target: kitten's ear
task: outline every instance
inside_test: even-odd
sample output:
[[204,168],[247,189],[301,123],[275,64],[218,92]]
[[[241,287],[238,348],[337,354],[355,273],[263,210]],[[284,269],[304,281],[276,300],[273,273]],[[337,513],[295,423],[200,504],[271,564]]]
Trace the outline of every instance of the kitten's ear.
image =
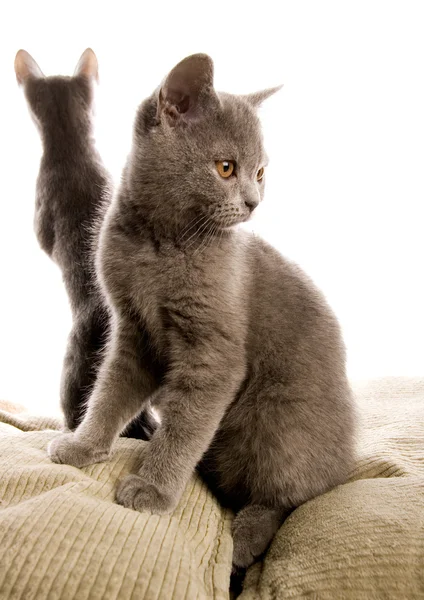
[[271,96],[280,90],[284,85],[280,85],[272,88],[270,88],[249,94],[242,96],[247,102],[256,108],[259,108],[262,103]]
[[14,63],[16,78],[19,84],[22,85],[26,82],[28,78],[42,78],[45,76],[38,65],[28,52],[22,49],[17,52]]
[[158,121],[163,114],[168,122],[174,126],[180,121],[185,122],[199,118],[210,103],[219,101],[213,87],[213,61],[207,54],[195,54],[186,58],[176,65],[169,74],[162,85],[159,92],[157,115]]
[[74,72],[74,76],[82,75],[90,79],[94,79],[98,82],[98,63],[97,58],[94,52],[91,48],[87,48],[83,53],[80,58],[78,62]]

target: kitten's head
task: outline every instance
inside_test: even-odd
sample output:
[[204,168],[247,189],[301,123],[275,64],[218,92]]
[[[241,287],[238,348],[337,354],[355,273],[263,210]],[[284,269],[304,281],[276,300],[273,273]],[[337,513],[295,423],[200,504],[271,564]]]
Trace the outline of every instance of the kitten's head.
[[[263,146],[260,123],[257,114],[258,105],[280,88],[275,88],[244,96],[216,92],[213,83],[213,62],[206,54],[196,54],[186,58],[172,70],[158,89],[140,106],[136,121],[133,151],[128,170],[132,195],[162,224],[181,229],[194,222],[200,227],[221,230],[247,220],[263,196],[267,159]],[[196,225],[187,230],[192,234]]]
[[83,52],[72,77],[60,76],[46,77],[30,54],[24,50],[19,50],[16,55],[14,64],[17,81],[23,88],[30,110],[31,115],[41,133],[45,134],[46,130],[63,131],[69,132],[70,127],[78,131],[85,130],[89,127],[93,98],[93,81],[98,79],[98,66],[96,57],[93,51],[89,48]]

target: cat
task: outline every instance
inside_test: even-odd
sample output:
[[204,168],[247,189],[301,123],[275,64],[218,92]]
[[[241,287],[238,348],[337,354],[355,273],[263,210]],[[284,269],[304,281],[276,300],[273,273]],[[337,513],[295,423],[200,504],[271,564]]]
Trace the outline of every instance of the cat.
[[[19,49],[15,59],[15,71],[18,82],[23,87],[30,112],[42,138],[43,150],[36,190],[35,229],[40,247],[60,266],[72,311],[73,321],[62,371],[60,396],[66,427],[73,431],[81,420],[96,377],[102,351],[108,337],[109,325],[108,309],[94,275],[94,251],[92,246],[96,244],[98,226],[110,201],[112,192],[111,178],[106,170],[96,149],[92,134],[94,83],[98,78],[98,65],[95,53],[88,47],[80,57],[73,77],[45,77],[38,65],[28,52]],[[147,413],[146,419],[141,418],[127,430],[127,434],[148,439],[157,422]]]
[[[116,436],[149,397],[161,413],[162,422],[145,449],[140,469],[117,484],[116,501],[127,508],[161,514],[173,510],[196,467],[226,504],[236,512],[232,527],[234,568],[246,568],[264,553],[286,515],[300,504],[346,481],[354,456],[355,410],[345,370],[345,350],[338,321],[320,292],[300,268],[283,258],[273,247],[237,226],[248,220],[263,197],[267,159],[256,109],[279,88],[239,96],[214,91],[212,61],[207,55],[199,54],[185,58],[173,68],[160,87],[140,105],[135,121],[133,143],[117,195],[108,210],[102,226],[96,264],[100,281],[112,313],[112,337],[82,423],[74,433],[57,436],[47,448],[52,461],[80,467],[107,459]],[[153,372],[148,351],[152,347],[163,370],[160,380]]]

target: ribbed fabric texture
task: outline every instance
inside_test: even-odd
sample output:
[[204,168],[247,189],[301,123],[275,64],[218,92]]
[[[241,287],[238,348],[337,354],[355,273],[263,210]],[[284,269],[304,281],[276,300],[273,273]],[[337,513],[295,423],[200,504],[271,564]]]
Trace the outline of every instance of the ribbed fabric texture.
[[[112,461],[80,470],[68,466],[52,464],[46,455],[46,445],[60,425],[58,421],[8,413],[0,411],[0,599],[67,599],[227,600],[232,548],[230,531],[231,515],[220,507],[198,478],[193,478],[176,510],[169,516],[142,514],[118,506],[113,502],[116,480],[134,469],[144,443],[134,440],[119,439]],[[350,482],[298,508],[282,526],[264,560],[248,571],[241,600],[274,600],[297,598],[312,600],[424,599],[424,380],[391,378],[356,386],[361,425],[359,429],[357,463]]]
[[254,566],[249,570],[240,600],[306,599],[311,600],[364,600],[383,599],[404,600],[424,598],[424,379],[388,378],[355,387],[361,423],[359,431],[357,464],[350,482],[299,507],[281,527],[263,563]]
[[46,453],[47,444],[57,433],[53,431],[30,431],[36,429],[59,428],[59,421],[0,412],[0,599],[127,600],[138,599],[157,600],[228,599],[228,585],[231,568],[232,547],[230,514],[222,509],[197,477],[190,482],[179,505],[172,515],[159,517],[126,509],[114,503],[114,490],[118,479],[134,468],[144,443],[136,440],[119,439],[112,461],[81,469],[51,463]]

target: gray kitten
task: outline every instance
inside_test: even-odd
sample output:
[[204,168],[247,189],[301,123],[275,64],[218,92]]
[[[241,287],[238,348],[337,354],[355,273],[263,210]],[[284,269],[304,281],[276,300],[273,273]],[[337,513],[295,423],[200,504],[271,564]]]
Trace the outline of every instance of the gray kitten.
[[[67,428],[74,430],[81,420],[94,383],[102,351],[107,339],[109,328],[108,310],[94,275],[94,251],[92,246],[96,243],[97,229],[111,198],[110,178],[95,147],[92,132],[93,81],[98,79],[98,66],[96,57],[92,49],[87,49],[80,58],[73,77],[46,77],[32,57],[24,50],[18,51],[15,60],[15,70],[18,83],[23,86],[31,114],[42,138],[43,150],[36,191],[35,228],[40,247],[60,266],[72,310],[73,322],[62,372],[61,391],[61,402]],[[149,419],[136,427],[132,424],[130,433],[138,437],[145,437],[143,426],[149,427]]]
[[[81,467],[108,458],[113,442],[134,414],[150,399],[162,414],[162,423],[147,447],[140,471],[121,480],[116,500],[125,507],[165,514],[175,507],[196,466],[228,505],[237,512],[233,525],[235,567],[247,567],[264,552],[288,511],[346,481],[353,459],[354,409],[345,371],[345,352],[338,323],[320,292],[302,271],[257,237],[238,229],[237,224],[248,220],[263,196],[266,163],[257,108],[275,89],[240,97],[213,90],[213,62],[207,55],[198,54],[186,58],[172,70],[159,89],[141,105],[136,118],[132,150],[123,174],[121,187],[107,213],[101,232],[96,266],[112,315],[112,340],[89,402],[87,414],[75,433],[58,436],[49,445],[51,460]],[[156,366],[152,367],[149,349],[153,349]]]

